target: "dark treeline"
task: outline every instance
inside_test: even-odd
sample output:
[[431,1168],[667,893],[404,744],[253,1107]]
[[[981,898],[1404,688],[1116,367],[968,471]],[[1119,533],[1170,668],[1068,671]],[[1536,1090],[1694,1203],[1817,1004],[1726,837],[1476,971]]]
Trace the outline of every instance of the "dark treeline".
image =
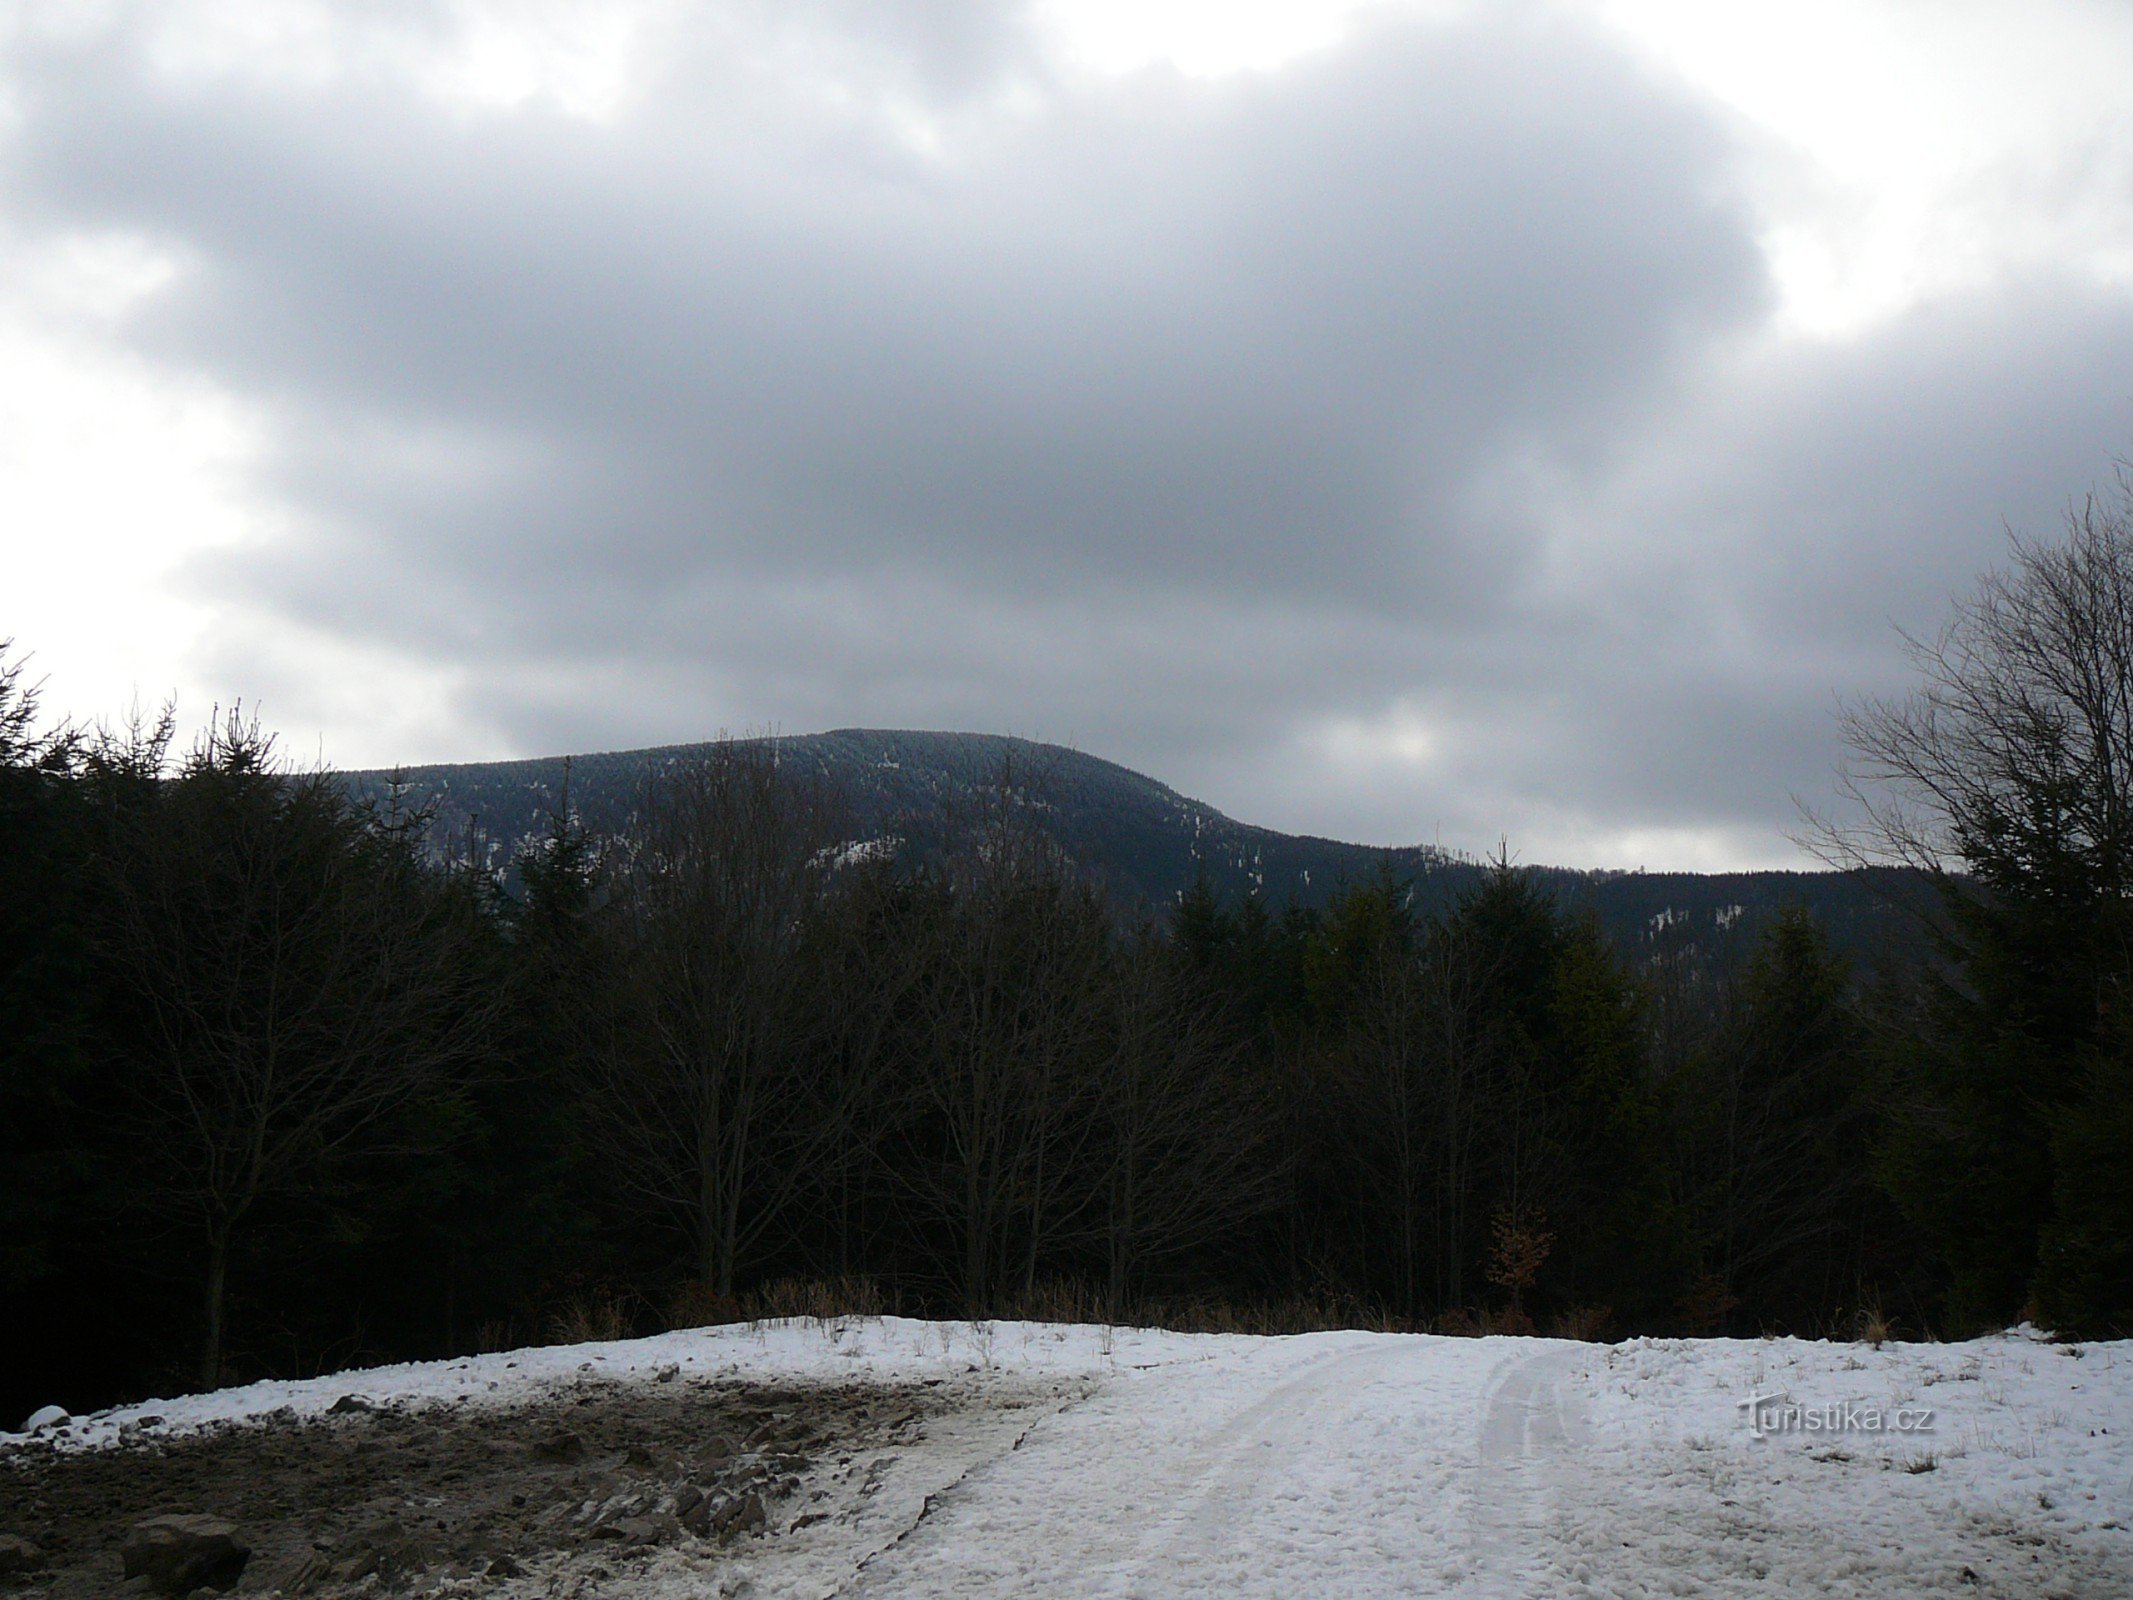
[[[1449,909],[1423,915],[1398,880],[1352,884],[1318,910],[1189,893],[1161,925],[1127,925],[1062,855],[1015,771],[919,848],[857,837],[843,796],[758,743],[727,743],[652,780],[626,836],[594,837],[563,808],[505,872],[434,856],[421,812],[282,765],[255,724],[230,714],[178,750],[171,721],[92,733],[45,728],[21,665],[0,657],[0,1271],[19,1352],[0,1403],[89,1405],[171,1386],[835,1304],[966,1315],[1079,1315],[1274,1328],[1348,1322],[1466,1332],[1964,1331],[2030,1314],[2085,1334],[2133,1328],[2125,888],[2133,852],[2077,812],[2082,772],[2053,771],[2045,798],[1986,787],[1940,897],[1935,958],[1859,968],[1797,909],[1716,948],[1678,943],[1636,962],[1505,861]],[[1866,709],[1854,745],[1902,750],[1903,705]]]

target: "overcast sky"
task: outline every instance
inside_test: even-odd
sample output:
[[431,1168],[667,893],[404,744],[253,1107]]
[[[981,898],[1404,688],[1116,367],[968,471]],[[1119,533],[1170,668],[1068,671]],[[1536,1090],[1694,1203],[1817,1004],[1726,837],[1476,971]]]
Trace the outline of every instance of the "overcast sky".
[[1801,864],[1785,833],[1837,761],[1833,700],[1905,682],[1891,620],[1929,626],[2016,528],[2045,533],[2133,444],[2133,8],[2119,0],[1341,5],[1242,0],[587,0],[0,0],[0,632],[32,652],[54,706],[93,716],[176,692],[190,719],[240,694],[301,754],[348,766],[619,748],[733,731],[875,725],[1019,732],[1124,761],[1248,821],[1351,839],[1512,848],[1523,860],[1647,868]]

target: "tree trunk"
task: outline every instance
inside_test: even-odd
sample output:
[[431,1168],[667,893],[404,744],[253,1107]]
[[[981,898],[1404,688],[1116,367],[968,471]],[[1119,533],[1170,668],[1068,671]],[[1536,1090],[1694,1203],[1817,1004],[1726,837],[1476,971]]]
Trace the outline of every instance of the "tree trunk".
[[1115,1192],[1110,1244],[1107,1301],[1110,1315],[1115,1318],[1123,1316],[1128,1286],[1128,1257],[1134,1224],[1134,1177],[1129,1169],[1122,1178]]
[[1026,1303],[1033,1298],[1042,1235],[1044,1198],[1044,1160],[1047,1142],[1041,1137],[1038,1142],[1028,1229],[1028,1245],[1023,1276],[1023,1296]]
[[966,1214],[965,1259],[964,1266],[966,1311],[974,1318],[989,1310],[988,1297],[989,1259],[987,1230],[979,1171],[974,1159],[966,1172],[965,1195]]
[[726,1286],[722,1284],[718,1245],[720,1222],[717,1194],[715,1159],[700,1143],[698,1165],[697,1227],[698,1241],[698,1275],[705,1288],[719,1294],[726,1293]]
[[223,1364],[224,1328],[229,1231],[226,1225],[210,1228],[204,1302],[204,1325],[199,1373],[200,1388],[209,1391],[219,1386]]

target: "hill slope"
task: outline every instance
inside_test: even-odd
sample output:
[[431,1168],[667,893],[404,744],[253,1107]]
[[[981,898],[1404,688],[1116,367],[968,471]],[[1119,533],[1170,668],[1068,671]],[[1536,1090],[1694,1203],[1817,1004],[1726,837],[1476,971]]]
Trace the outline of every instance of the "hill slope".
[[[1227,901],[1258,892],[1274,904],[1320,905],[1342,885],[1372,881],[1383,871],[1411,885],[1419,908],[1438,909],[1472,888],[1485,868],[1426,846],[1377,847],[1280,832],[1243,823],[1126,767],[1076,750],[999,735],[892,730],[849,729],[777,739],[781,760],[811,765],[849,792],[866,835],[901,833],[971,807],[1008,772],[1019,795],[1041,810],[1068,855],[1128,911],[1159,914],[1201,875]],[[1819,914],[1842,946],[1863,947],[1897,923],[1872,886],[1853,875],[1770,871],[1732,874],[1604,873],[1538,866],[1528,869],[1567,903],[1590,907],[1613,936],[1632,948],[1663,938],[1705,940],[1753,928],[1785,903],[1803,903]],[[626,827],[649,778],[665,767],[700,756],[709,746],[697,744],[575,756],[409,768],[399,774],[411,801],[435,805],[438,845],[463,849],[470,836],[500,866],[566,801],[595,830]],[[347,775],[358,794],[381,796],[391,774],[363,771]]]

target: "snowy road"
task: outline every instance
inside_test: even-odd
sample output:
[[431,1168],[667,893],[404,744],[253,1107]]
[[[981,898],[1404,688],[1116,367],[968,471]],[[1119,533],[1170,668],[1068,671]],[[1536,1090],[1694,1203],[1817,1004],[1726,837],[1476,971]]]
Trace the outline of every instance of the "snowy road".
[[[520,1404],[588,1382],[702,1383],[718,1394],[790,1393],[794,1385],[906,1385],[943,1398],[929,1421],[886,1448],[827,1455],[783,1502],[762,1538],[663,1544],[618,1570],[600,1550],[529,1555],[524,1577],[433,1592],[750,1600],[1040,1596],[1162,1600],[1463,1595],[1480,1600],[1618,1600],[1665,1596],[2009,1597],[2114,1600],[2133,1591],[2133,1344],[2056,1345],[2017,1332],[1960,1344],[1863,1345],[1801,1340],[1638,1340],[1619,1345],[1339,1333],[1261,1339],[1031,1324],[959,1324],[873,1319],[704,1330],[633,1342],[528,1351],[157,1402],[78,1423],[70,1449],[222,1422],[319,1414],[355,1385],[381,1404],[442,1408]],[[1752,1396],[1775,1404],[1931,1415],[1924,1431],[1756,1432],[1742,1406]]]
[[1169,1367],[1116,1384],[1037,1429],[1022,1449],[972,1474],[914,1533],[870,1565],[852,1594],[915,1597],[1033,1594],[1125,1600],[1314,1593],[1336,1572],[1344,1596],[1549,1594],[1559,1505],[1587,1476],[1588,1405],[1574,1378],[1593,1351],[1530,1341],[1446,1343],[1335,1335],[1265,1343],[1241,1371],[1220,1360]]
[[1035,1594],[1143,1599],[1307,1593],[1338,1570],[1344,1594],[1359,1596],[1453,1591],[1484,1575],[1517,1594],[1568,1447],[1556,1387],[1566,1356],[1511,1347],[1448,1372],[1440,1354],[1365,1335],[1271,1342],[1241,1367],[1219,1357],[1128,1376],[1039,1428],[1022,1449],[970,1476],[906,1541],[870,1566],[855,1594],[918,1597]]
[[1474,1543],[1471,1574],[1476,1592],[1527,1594],[1544,1574],[1536,1570],[1549,1546],[1548,1529],[1559,1499],[1577,1493],[1578,1479],[1588,1470],[1589,1410],[1584,1393],[1572,1382],[1587,1352],[1555,1351],[1520,1356],[1503,1363],[1502,1377],[1490,1395],[1481,1428],[1470,1517]]
[[[2036,1462],[2036,1434],[1995,1440],[1974,1426],[1933,1435],[1950,1464],[1900,1447],[1750,1437],[1737,1400],[1795,1376],[1831,1395],[1916,1398],[1918,1385],[1977,1383],[1986,1363],[1948,1346],[1852,1355],[1852,1346],[1705,1342],[1604,1347],[1533,1340],[1444,1340],[1325,1334],[1296,1340],[1218,1341],[1202,1357],[1119,1369],[1090,1396],[1035,1427],[1020,1447],[974,1470],[841,1593],[885,1597],[1059,1596],[1107,1600],[1189,1600],[1193,1597],[1395,1596],[1912,1595],[2133,1596],[2133,1480],[2124,1451],[2082,1428],[2100,1446],[2044,1470],[2060,1491],[2027,1489],[1972,1453]],[[2133,1356],[2101,1346],[2111,1364],[2082,1373],[2114,1409],[2097,1421],[2125,1432]],[[2074,1364],[2055,1348],[2007,1342],[1995,1351],[2011,1374],[2063,1380]],[[2018,1408],[2007,1389],[1959,1390],[1966,1411]],[[1898,1374],[1894,1387],[1853,1377],[1878,1365]],[[2074,1433],[2072,1412],[2048,1413]]]

